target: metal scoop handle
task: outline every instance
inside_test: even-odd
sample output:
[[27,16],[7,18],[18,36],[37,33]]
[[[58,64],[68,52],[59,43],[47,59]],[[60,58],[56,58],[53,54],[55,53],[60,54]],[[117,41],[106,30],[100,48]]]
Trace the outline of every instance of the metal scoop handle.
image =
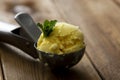
[[15,34],[11,32],[1,31],[0,32],[0,42],[3,42],[13,45],[18,48],[22,50],[28,54],[29,55],[35,58],[39,57],[38,56],[36,50],[33,45],[34,45],[34,42],[30,41],[26,39],[21,36]]
[[27,13],[19,12],[21,13],[16,14],[15,19],[20,26],[25,30],[26,33],[27,31],[28,36],[35,42],[37,42],[38,39],[41,33],[41,32],[34,21],[33,20],[31,16]]

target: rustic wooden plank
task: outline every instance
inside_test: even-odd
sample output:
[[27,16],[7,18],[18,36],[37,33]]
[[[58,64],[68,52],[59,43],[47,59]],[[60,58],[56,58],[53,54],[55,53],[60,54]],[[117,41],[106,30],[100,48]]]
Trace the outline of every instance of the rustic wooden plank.
[[9,45],[0,44],[1,58],[2,63],[3,67],[4,74],[5,78],[5,80],[42,80],[42,74],[41,76],[42,72],[42,71],[41,67],[42,68],[41,64],[40,64],[36,61],[33,60],[30,56],[26,55],[23,56],[24,52],[23,52],[16,48],[14,50],[14,47],[8,47]]
[[[120,35],[120,25],[120,12],[119,7],[118,7],[110,0],[75,0],[77,1],[71,0],[54,0],[57,7],[60,11],[61,13],[67,21],[80,26],[85,35],[87,47],[87,51],[88,55],[103,78],[103,79],[110,80],[119,80],[120,78],[120,56]],[[64,6],[65,4],[65,8]],[[72,11],[73,10],[75,11]]]
[[14,24],[16,24],[17,25],[14,19],[14,17],[16,13],[16,12],[20,12],[21,11],[29,13],[33,18],[34,16],[34,20],[37,21],[43,22],[45,19],[56,19],[60,21],[64,20],[62,19],[64,18],[59,15],[59,12],[56,11],[56,7],[52,4],[52,1],[48,0],[33,0],[35,1],[31,0],[21,0],[17,1],[13,0],[1,0],[0,3],[0,5],[3,7],[0,7],[0,15],[8,15],[6,16],[2,16],[0,17],[0,21],[3,21],[8,22]]
[[77,80],[100,80],[100,78],[97,74],[90,62],[86,56],[85,54],[84,56],[80,63],[73,67],[70,71],[66,73],[61,73],[61,74],[50,72],[52,71],[48,68],[43,67],[41,64],[42,63],[39,63],[27,55],[24,55],[24,53],[16,48],[13,47],[9,45],[3,45],[3,43],[0,47],[0,49],[2,53],[1,55],[3,64],[3,68],[5,75],[5,80],[56,80],[63,79],[67,80],[65,79],[74,80],[72,79]]

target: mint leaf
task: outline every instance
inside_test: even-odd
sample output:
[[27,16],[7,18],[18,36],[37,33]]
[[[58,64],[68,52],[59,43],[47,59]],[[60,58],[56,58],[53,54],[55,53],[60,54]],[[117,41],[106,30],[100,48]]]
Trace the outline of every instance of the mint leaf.
[[53,31],[53,27],[54,27],[57,21],[58,20],[54,20],[48,21],[50,20],[45,20],[43,25],[39,23],[37,23],[37,26],[39,26],[44,35],[44,37],[45,37],[49,36],[52,31]]
[[41,30],[42,32],[43,30],[43,25],[39,23],[37,23],[37,26],[39,26]]

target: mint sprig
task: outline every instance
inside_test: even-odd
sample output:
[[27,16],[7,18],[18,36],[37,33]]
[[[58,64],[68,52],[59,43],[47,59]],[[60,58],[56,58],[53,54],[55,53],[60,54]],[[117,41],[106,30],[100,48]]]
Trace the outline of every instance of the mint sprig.
[[58,20],[54,20],[48,21],[50,20],[45,20],[44,23],[45,24],[37,23],[38,28],[39,26],[40,28],[40,29],[43,33],[44,37],[45,37],[49,36],[52,31],[53,31],[53,27],[54,27],[57,21]]

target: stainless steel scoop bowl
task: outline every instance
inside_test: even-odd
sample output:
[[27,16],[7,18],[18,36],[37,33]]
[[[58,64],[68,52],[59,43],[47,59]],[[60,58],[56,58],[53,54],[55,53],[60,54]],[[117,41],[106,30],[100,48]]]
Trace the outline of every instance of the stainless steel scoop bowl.
[[[36,51],[38,52],[40,61],[44,63],[45,66],[49,66],[52,70],[60,70],[67,69],[77,64],[81,59],[82,58],[85,51],[85,47],[80,50],[72,53],[58,55],[56,54],[46,53],[39,50]],[[37,47],[35,43],[35,49]]]
[[[0,30],[0,38],[1,36],[0,40],[1,42],[5,42],[13,45],[21,49],[27,53],[35,58],[37,58],[37,56],[40,60],[42,62],[46,65],[50,67],[52,69],[64,69],[69,68],[75,65],[80,61],[83,56],[85,51],[85,47],[78,51],[72,53],[61,55],[54,54],[42,52],[42,51],[37,50],[36,45],[37,40],[39,37],[39,36],[41,33],[37,26],[36,27],[36,23],[33,20],[29,14],[25,13],[18,13],[15,17],[15,19],[21,27],[20,27],[16,29],[11,31],[12,32],[7,32],[2,30],[1,32]],[[19,32],[16,31],[19,31],[20,28],[22,31],[24,31],[20,33],[24,33],[23,32],[27,35],[26,36],[24,35],[21,36]]]

